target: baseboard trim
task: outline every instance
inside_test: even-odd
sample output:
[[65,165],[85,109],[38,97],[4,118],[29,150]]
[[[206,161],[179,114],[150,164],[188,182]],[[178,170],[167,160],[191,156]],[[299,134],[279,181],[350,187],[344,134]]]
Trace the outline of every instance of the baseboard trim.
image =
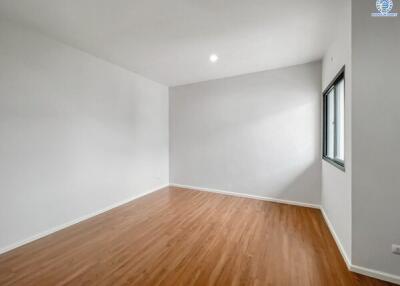
[[351,261],[348,256],[339,238],[334,229],[333,225],[329,219],[322,205],[320,209],[324,219],[331,233],[340,252],[345,262],[348,269],[351,270]]
[[391,274],[371,269],[355,265],[352,264],[339,238],[336,233],[332,224],[322,206],[321,211],[325,221],[332,235],[341,254],[345,262],[348,269],[352,272],[360,274],[378,279],[400,285],[400,276],[398,276]]
[[261,196],[252,195],[244,193],[240,193],[227,191],[215,189],[200,187],[193,186],[173,183],[169,185],[173,187],[185,188],[185,189],[201,191],[221,194],[238,197],[267,201],[278,203],[298,206],[319,209],[321,208],[320,205],[313,204],[288,200],[276,198]]
[[111,210],[112,209],[120,206],[142,197],[162,189],[168,187],[170,184],[166,184],[141,194],[124,200],[113,204],[104,208],[100,210],[83,216],[76,219],[50,229],[29,237],[29,238],[24,239],[0,249],[0,255],[10,251],[29,243],[44,237],[71,226],[86,220]]
[[353,272],[378,279],[400,285],[400,276],[395,275],[375,270],[355,265],[351,265],[350,270]]

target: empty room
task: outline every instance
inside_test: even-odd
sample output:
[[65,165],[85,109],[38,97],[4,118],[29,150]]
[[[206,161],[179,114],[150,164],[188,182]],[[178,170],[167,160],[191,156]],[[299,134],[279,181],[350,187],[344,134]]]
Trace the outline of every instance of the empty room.
[[37,286],[69,285],[206,286],[400,286],[400,0],[79,0],[0,0],[0,285]]

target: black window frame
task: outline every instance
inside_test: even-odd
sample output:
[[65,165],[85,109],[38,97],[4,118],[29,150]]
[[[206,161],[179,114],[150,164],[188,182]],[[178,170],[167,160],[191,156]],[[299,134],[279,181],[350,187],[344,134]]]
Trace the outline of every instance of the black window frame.
[[[327,156],[328,143],[327,132],[327,118],[328,102],[327,98],[332,89],[336,87],[342,79],[345,87],[346,86],[345,71],[345,65],[342,68],[324,91],[322,95],[323,95],[323,147],[322,158],[329,163],[333,165],[343,171],[345,171],[345,157],[343,161]],[[335,116],[337,116],[337,112],[336,99],[335,101],[334,112]],[[346,92],[344,95],[344,106],[346,103]],[[335,137],[334,141],[336,141],[336,136],[337,128],[335,128],[335,133],[334,137]],[[336,152],[336,143],[334,152]]]

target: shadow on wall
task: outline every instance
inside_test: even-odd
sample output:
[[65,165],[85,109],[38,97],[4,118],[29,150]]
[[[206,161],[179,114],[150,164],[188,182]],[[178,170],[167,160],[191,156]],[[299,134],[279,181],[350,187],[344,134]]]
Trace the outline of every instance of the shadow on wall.
[[245,120],[235,121],[230,120],[233,115],[225,114],[218,119],[214,117],[210,122],[203,116],[192,115],[196,118],[194,128],[186,128],[187,122],[180,123],[174,131],[179,140],[175,143],[173,152],[174,168],[173,172],[179,175],[174,177],[172,182],[201,187],[205,187],[253,195],[277,198],[315,204],[320,204],[321,168],[319,130],[319,106],[318,102],[305,102],[265,116],[261,117],[259,112],[250,114]]
[[318,190],[321,185],[321,177],[316,174],[320,174],[321,166],[320,160],[317,160],[307,167],[289,183],[283,188],[276,193],[274,197],[281,199],[290,200],[301,202],[304,202],[316,204],[320,204],[321,200],[320,193],[314,193],[310,197],[310,188]]

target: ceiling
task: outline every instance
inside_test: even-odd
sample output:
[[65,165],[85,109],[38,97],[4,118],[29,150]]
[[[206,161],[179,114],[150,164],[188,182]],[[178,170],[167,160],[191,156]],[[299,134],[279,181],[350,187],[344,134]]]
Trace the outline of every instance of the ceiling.
[[[288,0],[282,1],[260,0],[76,0],[0,0],[0,15],[34,28],[49,36],[168,86],[173,86],[304,63],[320,59],[334,36],[336,24],[342,12],[343,0]],[[221,58],[214,64],[209,61],[209,57],[213,52]]]

